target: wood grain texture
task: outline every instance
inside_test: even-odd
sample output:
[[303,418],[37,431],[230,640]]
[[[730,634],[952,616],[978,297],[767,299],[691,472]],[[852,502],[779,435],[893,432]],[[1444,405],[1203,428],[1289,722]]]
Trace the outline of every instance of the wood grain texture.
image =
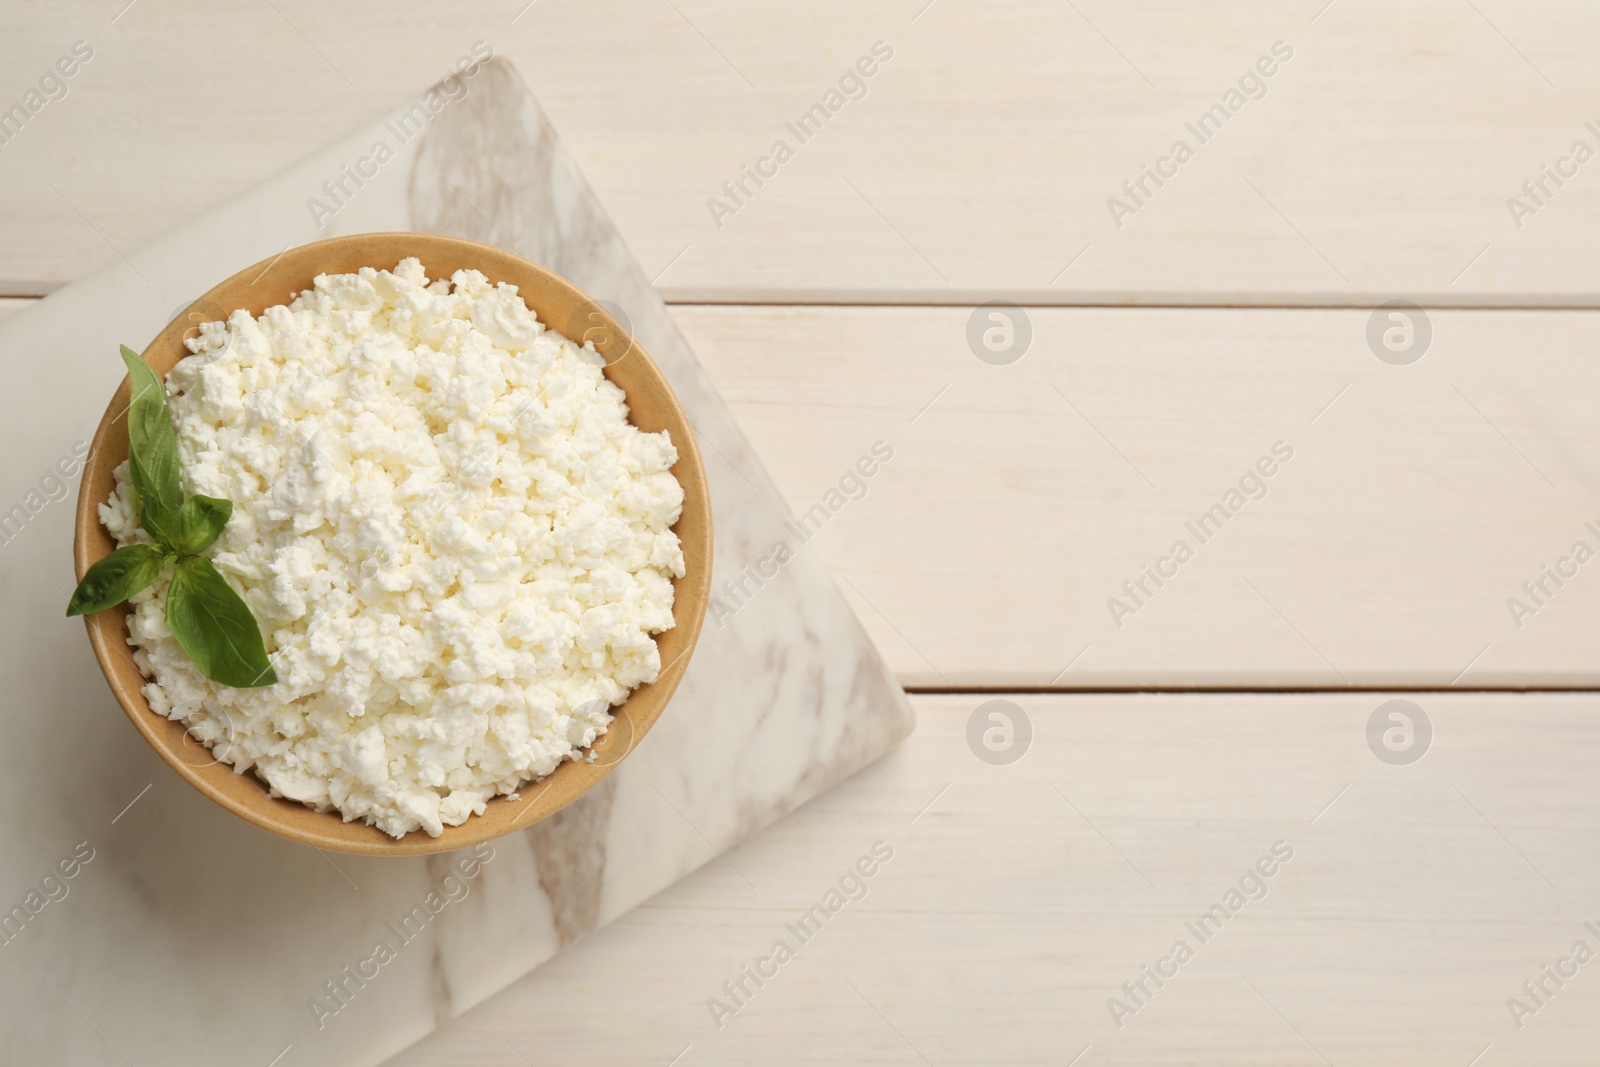
[[[1207,4],[1203,14],[1174,0],[989,5],[911,0],[859,5],[837,0],[780,10],[721,1],[614,0],[577,6],[508,0],[402,10],[368,1],[330,7],[299,0],[219,12],[201,0],[107,6],[76,0],[46,9],[13,5],[0,12],[0,109],[22,100],[77,39],[90,43],[95,57],[0,150],[0,216],[9,240],[0,251],[0,293],[41,293],[138,249],[140,243],[274,173],[439,77],[479,39],[518,64],[644,265],[671,300],[970,300],[989,292],[1038,303],[1372,303],[1397,295],[1434,303],[1595,304],[1600,264],[1590,252],[1600,228],[1600,176],[1591,165],[1529,197],[1521,188],[1594,134],[1600,12],[1588,5],[1445,0]],[[894,56],[805,143],[786,130],[881,39]],[[1294,53],[1205,143],[1187,130],[1280,40]],[[783,138],[795,155],[718,222],[707,201],[768,153]],[[1184,138],[1196,152],[1167,183],[1132,198],[1121,189]],[[1142,206],[1118,228],[1106,203],[1113,195]],[[1515,195],[1537,211],[1517,221],[1506,204]]]
[[[967,749],[966,726],[980,696],[918,697],[919,731],[894,753],[394,1059],[395,1067],[522,1062],[704,1064],[1066,1064],[1089,1045],[1079,1064],[1466,1064],[1489,1047],[1479,1064],[1580,1064],[1592,1057],[1600,986],[1586,965],[1518,1028],[1505,1002],[1579,941],[1600,947],[1584,923],[1600,918],[1600,870],[1588,845],[1600,823],[1600,705],[1592,694],[1411,694],[1432,720],[1432,748],[1409,767],[1381,763],[1363,739],[1369,714],[1391,694],[1016,696],[1034,730],[1025,758],[1008,766],[986,766]],[[895,850],[859,900],[846,905],[719,1029],[706,1002],[770,948],[879,839]],[[1202,944],[1187,928],[1281,840],[1294,850],[1252,901]],[[1184,938],[1195,956],[1118,1029],[1106,1004]]]
[[[822,556],[905,684],[927,687],[1593,686],[1600,678],[1592,640],[1600,610],[1600,573],[1569,559],[1576,541],[1600,551],[1600,429],[1592,416],[1600,394],[1600,316],[1590,312],[1433,311],[1428,352],[1409,367],[1385,364],[1368,348],[1365,310],[1027,309],[1032,347],[1009,367],[983,364],[967,346],[968,308],[676,307],[674,312],[797,514],[830,500],[840,505],[806,547]],[[851,501],[852,465],[880,440],[895,454]],[[1277,441],[1294,452],[1270,477],[1229,498]],[[1215,504],[1242,506],[1205,526],[1203,542],[1194,527]],[[1162,563],[1181,539],[1195,554],[1186,564]],[[1159,586],[1143,575],[1146,565],[1178,572]],[[1543,567],[1576,571],[1557,586]]]

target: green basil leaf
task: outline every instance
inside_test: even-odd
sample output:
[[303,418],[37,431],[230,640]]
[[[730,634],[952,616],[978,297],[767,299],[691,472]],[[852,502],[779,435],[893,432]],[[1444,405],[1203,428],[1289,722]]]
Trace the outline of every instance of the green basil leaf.
[[67,611],[68,616],[90,614],[116,605],[149,586],[172,560],[156,545],[136,544],[118,549],[91,566],[71,597]]
[[239,689],[272,685],[278,680],[265,652],[259,626],[245,603],[207,558],[195,556],[180,560],[167,594],[166,623],[180,645],[205,676],[218,683]]
[[176,553],[184,556],[198,554],[218,539],[232,514],[233,504],[228,500],[195,494],[188,497],[176,513],[145,513],[146,530]]
[[128,423],[132,482],[140,502],[140,523],[153,536],[160,537],[150,525],[167,527],[182,503],[176,434],[168,408],[164,382],[128,346],[122,346],[121,353],[130,375],[130,401]]

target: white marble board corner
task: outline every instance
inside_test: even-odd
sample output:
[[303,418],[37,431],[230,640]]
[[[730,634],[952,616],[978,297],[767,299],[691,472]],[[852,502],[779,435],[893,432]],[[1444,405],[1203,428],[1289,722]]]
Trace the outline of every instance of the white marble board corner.
[[[467,92],[422,94],[343,140],[0,325],[0,351],[11,386],[0,393],[0,437],[9,458],[0,470],[0,513],[20,504],[27,515],[0,530],[0,635],[6,699],[0,764],[0,911],[38,906],[0,945],[0,1063],[366,1065],[379,1062],[889,750],[913,729],[909,704],[816,557],[788,530],[781,498],[642,271],[516,72],[496,59],[465,81]],[[624,309],[638,338],[662,366],[698,430],[713,493],[718,587],[786,540],[796,552],[775,577],[707,622],[693,661],[666,715],[605,784],[555,818],[495,843],[493,856],[408,926],[401,921],[444,883],[459,855],[395,861],[324,855],[275,838],[220,811],[169,772],[126,723],[95,666],[80,624],[61,615],[71,584],[72,486],[51,472],[91,431],[122,375],[116,345],[141,345],[216,280],[292,246],[333,235],[384,230],[434,231],[470,237],[516,250]],[[359,977],[377,941],[390,943],[394,959]],[[314,998],[339,1011],[315,1013]]]

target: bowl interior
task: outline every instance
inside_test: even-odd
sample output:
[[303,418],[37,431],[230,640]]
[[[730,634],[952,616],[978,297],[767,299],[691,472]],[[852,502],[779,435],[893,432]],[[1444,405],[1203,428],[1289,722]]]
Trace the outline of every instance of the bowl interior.
[[[147,364],[163,377],[187,353],[182,340],[201,322],[221,318],[241,307],[254,315],[291,300],[321,273],[351,273],[364,266],[391,270],[403,257],[419,258],[430,279],[447,278],[458,269],[478,269],[492,281],[512,283],[541,321],[581,343],[589,338],[606,359],[605,375],[626,393],[633,423],[648,432],[667,430],[680,455],[672,470],[685,491],[682,516],[674,528],[682,542],[687,576],[674,582],[674,628],[656,636],[663,668],[657,681],[637,688],[614,712],[615,721],[594,747],[595,761],[566,762],[544,779],[521,790],[517,799],[495,798],[484,813],[433,838],[417,830],[398,840],[369,825],[344,822],[338,813],[318,813],[294,801],[272,798],[254,773],[238,774],[219,761],[181,725],[152,712],[141,690],[144,682],[126,642],[127,604],[85,617],[91,644],[115,696],[137,729],[179,775],[229,812],[278,835],[319,848],[356,854],[413,855],[460,849],[497,837],[552,815],[601,781],[655,723],[685,671],[710,597],[711,525],[709,494],[692,427],[659,368],[607,311],[565,279],[500,248],[436,234],[356,234],[295,248],[237,274],[209,291],[162,331],[142,353]],[[125,378],[98,427],[83,473],[75,522],[74,561],[78,576],[117,546],[99,521],[97,510],[114,489],[113,469],[128,457],[126,414],[130,386]]]

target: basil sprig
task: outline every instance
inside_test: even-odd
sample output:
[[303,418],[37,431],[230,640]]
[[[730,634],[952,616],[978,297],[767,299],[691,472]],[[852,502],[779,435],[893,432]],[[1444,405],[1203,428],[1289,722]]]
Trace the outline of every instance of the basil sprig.
[[91,566],[74,592],[66,612],[70,616],[87,614],[111,608],[151,585],[167,568],[176,568],[167,592],[165,622],[180,646],[208,679],[234,688],[269,686],[277,681],[257,623],[244,601],[202,552],[218,539],[232,514],[232,501],[195,494],[182,496],[177,441],[162,380],[126,345],[120,351],[130,374],[131,400],[128,412],[131,481],[137,520],[156,543],[123,546]]

